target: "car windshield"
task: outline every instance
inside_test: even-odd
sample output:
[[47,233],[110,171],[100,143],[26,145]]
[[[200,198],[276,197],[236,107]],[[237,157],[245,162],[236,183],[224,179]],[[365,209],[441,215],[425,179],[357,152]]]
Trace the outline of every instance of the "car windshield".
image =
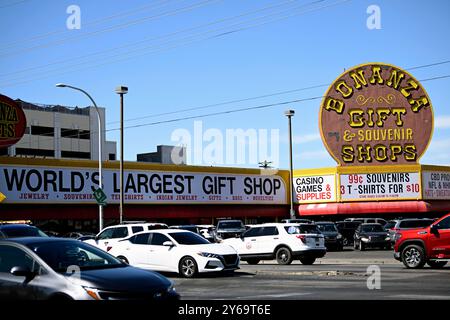
[[333,224],[318,224],[317,226],[320,231],[323,232],[337,232],[337,229],[335,225]]
[[65,273],[69,272],[68,268],[73,266],[78,267],[82,270],[102,269],[105,268],[122,267],[127,266],[119,260],[104,251],[77,240],[71,241],[63,241],[51,242],[33,243],[28,246],[56,272]]
[[317,227],[316,225],[297,225],[299,226],[295,226],[285,227],[286,231],[290,234],[319,234],[320,232]]
[[239,229],[244,228],[242,222],[238,221],[225,221],[223,222],[219,222],[218,227],[218,228],[223,229]]
[[43,232],[39,229],[35,227],[29,226],[19,226],[15,227],[10,227],[4,228],[0,231],[4,234],[9,238],[22,237],[48,237],[48,235]]
[[195,245],[206,244],[210,244],[210,242],[205,239],[197,234],[196,234],[189,232],[174,232],[168,234],[178,243],[182,245]]
[[377,224],[375,225],[364,225],[361,227],[361,231],[364,232],[383,232],[384,230],[382,226]]

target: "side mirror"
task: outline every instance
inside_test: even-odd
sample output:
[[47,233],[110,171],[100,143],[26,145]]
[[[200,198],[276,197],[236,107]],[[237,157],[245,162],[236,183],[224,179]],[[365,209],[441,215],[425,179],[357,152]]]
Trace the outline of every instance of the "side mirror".
[[36,275],[36,273],[32,271],[27,267],[21,266],[14,266],[10,271],[11,274],[15,276],[20,276],[25,277],[27,282],[32,280]]
[[163,246],[173,247],[174,245],[175,244],[171,241],[165,241],[163,244]]
[[434,234],[438,233],[438,230],[437,225],[431,225],[430,228],[430,232]]

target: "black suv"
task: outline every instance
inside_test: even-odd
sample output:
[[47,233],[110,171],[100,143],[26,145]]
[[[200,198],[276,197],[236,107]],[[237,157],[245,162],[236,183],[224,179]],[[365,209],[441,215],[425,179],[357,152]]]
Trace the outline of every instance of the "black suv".
[[229,238],[240,237],[241,234],[246,231],[246,229],[242,221],[240,220],[219,220],[216,227],[216,241],[218,241],[223,240]]
[[343,249],[343,237],[339,232],[336,226],[333,222],[318,222],[314,223],[316,224],[320,232],[324,235],[325,239],[325,246],[326,246],[328,250],[333,249],[340,251],[344,250]]
[[362,251],[369,247],[377,247],[385,249],[391,249],[391,240],[388,232],[384,229],[382,225],[378,223],[364,223],[359,225],[355,232],[354,239],[354,248]]

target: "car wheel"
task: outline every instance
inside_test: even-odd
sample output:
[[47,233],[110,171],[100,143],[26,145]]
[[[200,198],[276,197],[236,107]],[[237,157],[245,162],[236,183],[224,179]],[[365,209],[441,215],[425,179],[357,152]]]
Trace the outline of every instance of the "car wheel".
[[247,263],[251,265],[255,265],[259,263],[260,261],[260,259],[250,259],[246,260]]
[[432,268],[436,269],[443,268],[447,263],[447,261],[427,261],[427,264]]
[[402,250],[401,256],[403,264],[408,268],[421,268],[424,266],[425,262],[425,257],[424,250],[421,246],[415,245],[409,245]]
[[311,265],[315,262],[316,258],[310,257],[301,257],[303,258],[299,258],[300,262],[305,265]]
[[276,259],[278,264],[287,265],[291,264],[292,260],[292,254],[289,248],[285,247],[280,247],[276,252]]
[[126,264],[129,264],[129,262],[127,258],[123,256],[118,256],[117,258]]
[[365,250],[365,246],[363,242],[361,240],[359,243],[359,249],[360,251],[364,251]]
[[197,265],[195,261],[192,257],[185,257],[180,261],[179,266],[179,271],[180,275],[186,278],[190,278],[194,277],[197,273],[198,269]]

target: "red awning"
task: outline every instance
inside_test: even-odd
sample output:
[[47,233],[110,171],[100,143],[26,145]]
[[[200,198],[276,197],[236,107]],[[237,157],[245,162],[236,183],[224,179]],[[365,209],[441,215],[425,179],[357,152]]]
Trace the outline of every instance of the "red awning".
[[418,201],[392,201],[388,202],[362,202],[340,203],[305,204],[299,205],[298,208],[298,213],[300,216],[317,215],[346,215],[369,214],[382,214],[415,212],[420,213],[436,211],[450,211],[450,201],[436,201],[432,202]]

